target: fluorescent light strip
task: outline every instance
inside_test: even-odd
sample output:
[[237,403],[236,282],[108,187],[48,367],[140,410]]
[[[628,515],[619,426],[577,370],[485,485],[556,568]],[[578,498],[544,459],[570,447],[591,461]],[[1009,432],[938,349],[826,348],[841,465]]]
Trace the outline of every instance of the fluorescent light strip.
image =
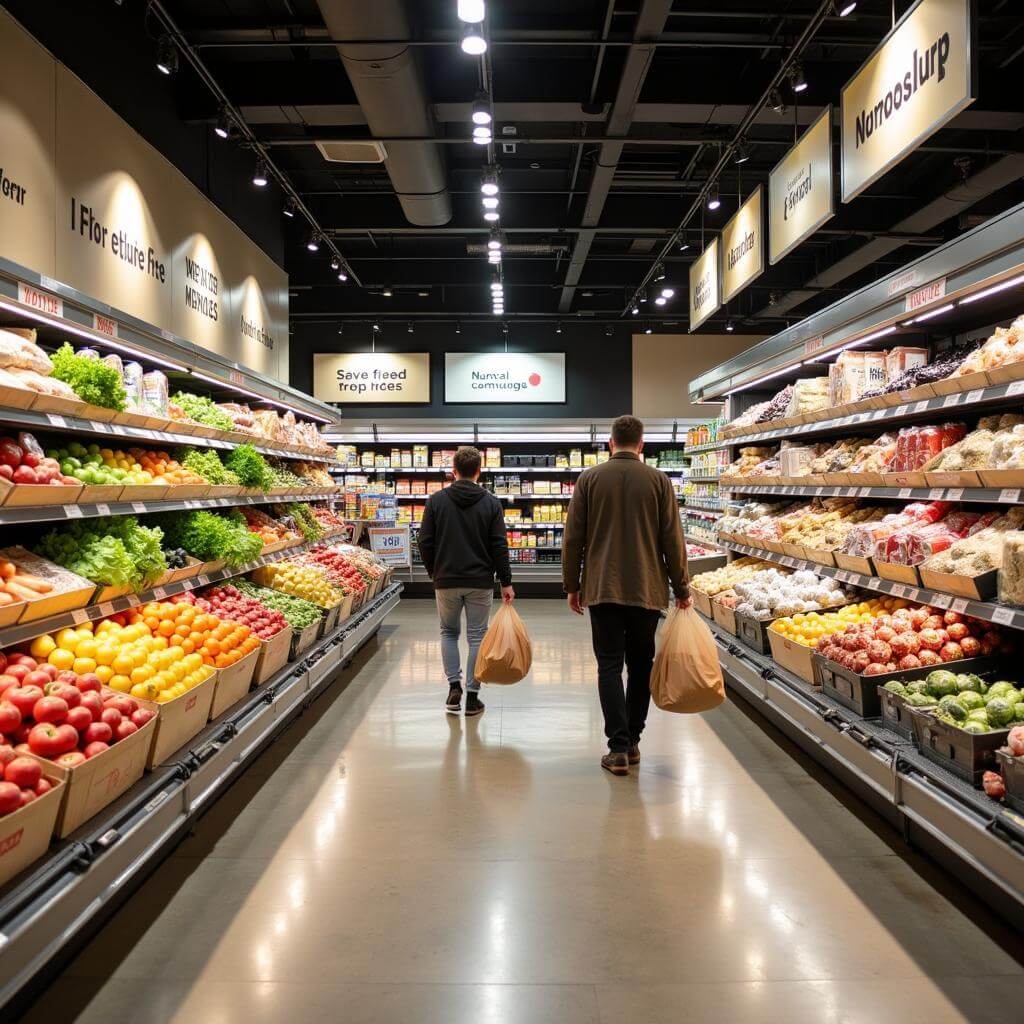
[[283,403],[226,381],[206,375],[198,371],[192,370],[191,375],[204,381],[250,397],[263,404],[270,404],[292,412],[296,415],[310,418],[325,423],[336,422],[334,420],[313,414],[294,406]]
[[799,368],[800,363],[794,363],[778,370],[772,373],[750,381],[736,387],[726,392],[725,396],[750,388],[779,376],[793,371]]
[[1024,283],[1024,275],[1017,276],[984,289],[979,292],[964,297],[959,300],[959,305],[969,304],[1010,288]]
[[140,359],[183,372],[187,372],[188,368],[183,364],[132,347],[110,339],[106,336],[60,319],[51,317],[33,310],[28,310],[0,299],[0,309],[5,309],[17,315],[25,316],[96,344],[103,345],[125,353],[135,358]]
[[913,319],[904,322],[903,326],[908,326],[926,321],[943,314],[953,309],[956,304],[952,302],[929,311]]

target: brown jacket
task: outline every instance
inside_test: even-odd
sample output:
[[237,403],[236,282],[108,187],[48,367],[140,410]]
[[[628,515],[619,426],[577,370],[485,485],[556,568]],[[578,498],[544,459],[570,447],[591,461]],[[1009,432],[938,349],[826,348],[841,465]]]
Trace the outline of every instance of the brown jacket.
[[568,509],[563,544],[563,582],[567,594],[581,591],[584,605],[611,603],[661,609],[667,607],[669,581],[676,597],[689,597],[685,547],[675,493],[667,475],[643,463],[634,452],[616,452],[608,462],[581,473]]

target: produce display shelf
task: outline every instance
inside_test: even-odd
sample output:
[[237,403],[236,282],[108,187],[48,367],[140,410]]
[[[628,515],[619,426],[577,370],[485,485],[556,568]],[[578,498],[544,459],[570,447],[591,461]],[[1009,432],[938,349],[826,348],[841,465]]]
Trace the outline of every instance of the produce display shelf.
[[947,593],[850,571],[730,541],[719,541],[719,546],[740,554],[754,556],[795,569],[809,569],[820,575],[827,576],[863,589],[885,593],[912,601],[950,609],[976,618],[1012,628],[1024,630],[1024,609],[1018,609],[996,602],[979,601],[955,596]]
[[731,442],[722,440],[695,446],[687,446],[684,453],[689,456],[697,454],[715,451],[722,449]]
[[717,482],[719,479],[719,474],[703,474],[696,472],[690,471],[686,474],[685,479],[698,482]]
[[[572,495],[552,495],[536,494],[528,495],[518,494],[514,495],[504,494],[494,494],[494,496],[500,500],[518,501],[521,500],[534,501],[563,500],[567,501],[571,500]],[[432,495],[424,493],[422,494],[394,495],[397,500],[425,500]]]
[[[0,423],[28,430],[57,431],[109,439],[123,439],[127,441],[146,441],[163,447],[169,445],[224,449],[232,449],[242,442],[218,438],[204,437],[192,434],[157,430],[109,422],[101,422],[68,415],[5,407],[0,407]],[[324,455],[283,449],[259,444],[255,434],[250,442],[260,454],[286,459],[312,462],[333,463],[334,459]]]
[[718,502],[705,502],[695,501],[683,495],[678,496],[685,501],[685,505],[687,509],[693,509],[710,512],[721,512],[721,504]]
[[687,513],[704,518],[713,519],[717,518],[723,514],[720,509],[710,509],[688,503],[686,503],[683,510]]
[[319,494],[295,493],[282,495],[243,495],[215,498],[102,503],[98,504],[79,504],[0,507],[0,525],[15,525],[34,522],[70,520],[103,516],[113,516],[187,510],[206,509],[300,501],[313,502],[326,500],[340,495],[334,494]]
[[1024,819],[927,759],[908,741],[882,727],[880,719],[864,719],[776,664],[770,656],[757,653],[715,623],[705,620],[714,634],[727,684],[752,706],[895,825],[913,845],[920,846],[972,888],[997,911],[1019,927],[1024,926]]
[[[440,473],[452,474],[452,467],[371,468],[345,467],[331,466],[331,472],[343,475],[398,475]],[[585,467],[481,467],[481,474],[495,474],[499,473],[520,474],[574,473],[582,473]]]
[[301,543],[272,552],[244,565],[229,567],[169,583],[134,594],[125,595],[108,601],[29,622],[19,623],[0,629],[0,648],[5,648],[63,628],[70,628],[88,621],[95,621],[151,601],[162,601],[172,596],[236,577],[271,563],[288,559],[323,542],[331,542],[330,536],[321,541]]
[[49,964],[67,957],[76,938],[94,921],[101,920],[143,882],[149,870],[183,838],[205,808],[229,788],[248,763],[327,688],[398,603],[403,586],[395,583],[329,634],[198,734],[166,765],[149,774],[67,840],[53,846],[47,855],[0,893],[0,947],[3,951],[4,971],[0,983],[0,1007],[7,1004]]
[[935,488],[923,487],[903,488],[874,486],[758,485],[729,485],[733,493],[786,496],[837,496],[884,499],[901,499],[919,501],[931,501],[942,500],[964,502],[1017,504],[1021,502],[1022,488]]
[[730,446],[758,444],[766,441],[831,433],[845,428],[883,426],[932,418],[937,414],[948,415],[951,409],[961,411],[977,409],[984,412],[985,407],[1006,406],[1019,406],[1024,395],[1024,379],[1011,382],[947,394],[878,409],[868,410],[790,426],[776,428],[726,439],[724,444]]
[[[505,525],[510,528],[514,527],[526,529],[565,529],[565,524],[561,522],[549,522],[551,523],[540,522],[524,521],[505,518]],[[421,522],[407,523],[398,522],[394,523],[386,522],[388,523],[374,521],[346,520],[346,522],[364,522],[368,524],[387,526],[399,526],[406,525],[415,530],[421,526]]]

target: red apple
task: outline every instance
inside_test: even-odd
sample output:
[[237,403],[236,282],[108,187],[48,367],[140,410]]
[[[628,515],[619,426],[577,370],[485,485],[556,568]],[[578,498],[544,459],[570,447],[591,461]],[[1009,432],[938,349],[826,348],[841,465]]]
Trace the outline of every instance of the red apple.
[[137,727],[141,728],[156,716],[156,712],[146,708],[140,708],[131,715],[131,720]]
[[109,743],[114,735],[114,728],[122,723],[120,721],[112,725],[104,721],[90,723],[84,732],[83,737],[83,743],[88,744],[94,742],[104,742]]
[[9,656],[8,661],[9,666],[20,665],[25,665],[31,671],[39,667],[38,661],[30,655],[23,652],[15,652]]
[[110,749],[109,743],[97,741],[86,746],[83,752],[86,759],[90,759]]
[[28,789],[23,789],[21,792],[21,806],[23,807],[35,800],[36,796],[34,790]]
[[80,692],[100,692],[102,684],[98,676],[93,673],[87,673],[77,677],[75,683]]
[[21,797],[21,789],[15,784],[8,782],[0,782],[0,815],[5,815],[13,812],[22,806]]
[[73,685],[58,680],[47,683],[44,689],[44,693],[48,696],[54,696],[59,697],[65,701],[70,709],[78,706],[81,700],[81,692]]
[[41,776],[41,765],[35,760],[28,757],[17,757],[4,768],[4,780],[22,788],[34,788]]
[[123,717],[120,711],[115,707],[105,707],[101,715],[100,721],[107,724],[112,730],[119,724]]
[[51,681],[49,674],[39,669],[36,669],[29,672],[25,677],[23,681],[23,685],[34,685],[44,689]]
[[116,695],[107,698],[104,702],[104,707],[108,709],[113,708],[117,710],[123,717],[129,717],[138,707],[137,703],[131,698],[124,695]]
[[33,705],[32,716],[37,723],[59,723],[66,720],[69,709],[67,702],[60,697],[52,696],[43,696]]
[[138,731],[138,726],[133,723],[130,719],[123,719],[114,731],[115,740],[118,741],[125,739]]

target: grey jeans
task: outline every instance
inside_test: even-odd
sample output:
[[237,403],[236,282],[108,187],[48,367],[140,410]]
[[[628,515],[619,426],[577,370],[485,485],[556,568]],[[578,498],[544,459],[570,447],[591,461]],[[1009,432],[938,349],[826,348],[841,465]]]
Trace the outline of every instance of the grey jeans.
[[467,691],[478,692],[481,684],[474,677],[476,656],[487,629],[493,596],[493,589],[471,588],[436,589],[435,596],[441,629],[441,646],[443,669],[449,686],[461,685],[462,677],[459,648],[462,613],[465,609],[468,652],[466,667]]

